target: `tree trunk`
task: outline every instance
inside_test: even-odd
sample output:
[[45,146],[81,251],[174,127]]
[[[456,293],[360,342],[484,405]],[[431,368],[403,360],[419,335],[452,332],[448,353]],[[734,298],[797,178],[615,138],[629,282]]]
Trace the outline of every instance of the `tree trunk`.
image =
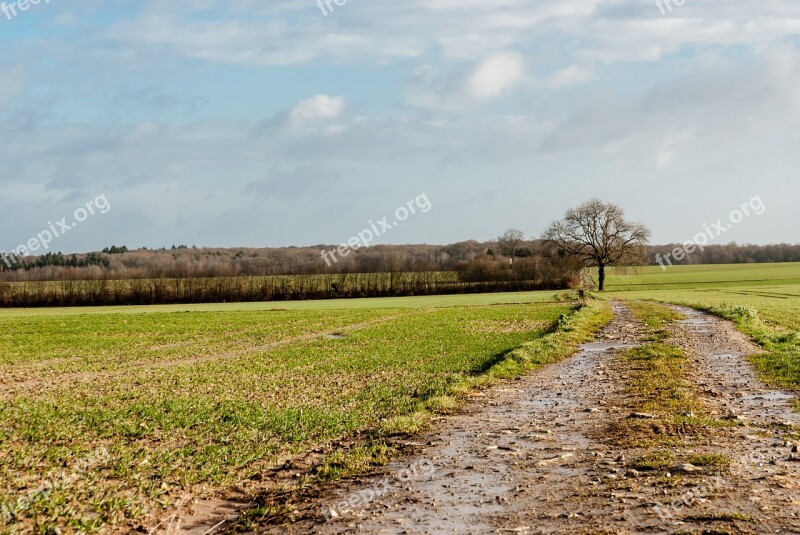
[[598,267],[599,271],[598,277],[599,281],[598,283],[599,287],[599,291],[601,291],[601,292],[605,290],[605,281],[606,275],[605,270],[606,266],[604,264],[600,264]]

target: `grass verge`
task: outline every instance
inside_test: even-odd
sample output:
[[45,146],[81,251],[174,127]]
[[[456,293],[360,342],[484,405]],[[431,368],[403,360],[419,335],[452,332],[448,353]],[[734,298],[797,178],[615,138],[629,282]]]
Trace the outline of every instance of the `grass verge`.
[[[619,441],[628,446],[651,447],[665,446],[676,447],[684,443],[684,438],[698,436],[710,428],[732,425],[710,417],[705,406],[697,396],[688,375],[688,360],[684,350],[668,343],[670,323],[683,319],[682,315],[661,304],[650,302],[629,302],[628,306],[637,318],[642,321],[649,331],[645,339],[650,341],[641,346],[627,351],[622,356],[628,361],[632,372],[628,389],[628,399],[632,400],[630,409],[644,418],[629,418],[621,422],[616,432]],[[636,466],[641,469],[652,470],[663,469],[675,459],[656,452],[637,460]],[[726,467],[725,460],[713,455],[695,455],[692,459],[699,461],[698,466]]]

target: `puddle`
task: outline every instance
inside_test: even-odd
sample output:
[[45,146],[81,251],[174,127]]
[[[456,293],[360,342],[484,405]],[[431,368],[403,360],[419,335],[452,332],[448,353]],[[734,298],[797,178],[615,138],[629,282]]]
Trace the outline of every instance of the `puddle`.
[[631,349],[637,347],[637,344],[624,343],[620,342],[593,342],[580,346],[580,351],[586,353],[595,353],[613,350],[624,349]]
[[347,338],[346,335],[339,333],[334,333],[332,334],[328,334],[327,333],[326,338],[333,340],[342,340]]
[[574,406],[579,405],[577,401],[572,399],[561,397],[554,398],[542,398],[534,400],[518,401],[518,405],[522,406],[540,408],[550,408],[562,406]]
[[687,325],[691,327],[694,332],[703,333],[715,333],[713,321],[709,318],[700,316],[693,316],[679,322],[682,324]]
[[702,317],[693,317],[681,321],[681,323],[688,325],[697,326],[703,326],[710,325],[713,323],[710,319]]
[[771,391],[769,392],[752,394],[744,397],[745,400],[752,401],[764,400],[765,401],[789,401],[794,400],[795,396],[792,395],[785,392],[777,391]]

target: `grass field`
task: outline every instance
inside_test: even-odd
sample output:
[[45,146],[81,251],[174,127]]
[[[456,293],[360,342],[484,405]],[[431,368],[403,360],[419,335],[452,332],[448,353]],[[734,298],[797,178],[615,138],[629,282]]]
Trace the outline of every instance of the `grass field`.
[[[306,304],[307,310],[260,310],[244,305],[217,307],[221,311],[166,312],[164,308],[141,313],[88,314],[12,311],[0,317],[0,419],[0,526],[52,533],[55,528],[92,531],[111,526],[132,526],[168,513],[186,494],[229,488],[245,482],[289,456],[311,450],[328,441],[366,431],[374,442],[392,433],[416,430],[432,412],[454,406],[458,395],[491,378],[513,376],[537,364],[566,355],[598,325],[610,319],[606,308],[598,304],[577,312],[573,303],[554,302],[554,293],[540,294],[383,300],[366,309],[366,303],[339,302],[340,310],[323,310],[333,302]],[[505,301],[534,303],[486,305]]]
[[30,309],[0,309],[0,318],[20,316],[66,316],[92,314],[106,315],[111,314],[157,313],[174,312],[223,312],[291,310],[296,311],[379,309],[411,309],[487,305],[536,303],[567,299],[564,291],[542,291],[540,292],[521,292],[447,295],[431,296],[359,299],[323,300],[237,303],[137,306],[121,307],[122,306]]
[[752,358],[766,380],[782,387],[800,389],[800,288],[800,264],[768,264],[761,265],[699,266],[677,266],[666,271],[651,267],[614,273],[609,279],[609,292],[602,297],[606,299],[652,300],[680,304],[708,311],[736,322],[740,329],[751,337],[770,353]]
[[793,285],[800,283],[800,264],[794,263],[777,264],[698,265],[694,266],[674,266],[665,270],[658,266],[653,266],[612,270],[607,281],[607,290],[612,291],[671,289],[691,289],[735,287],[745,285],[751,287]]
[[[273,465],[337,440],[360,435],[377,448],[392,434],[419,430],[433,412],[451,409],[473,387],[526,372],[540,364],[566,356],[611,316],[603,299],[648,300],[687,304],[730,318],[771,353],[753,358],[769,382],[800,389],[800,264],[766,266],[709,266],[644,269],[612,274],[602,299],[578,311],[564,292],[542,292],[331,301],[0,311],[0,533],[22,530],[53,534],[57,526],[69,532],[150,526],[173,511],[184,497],[247,486]],[[326,464],[325,477],[340,476],[348,462]],[[335,451],[335,459],[349,452]]]

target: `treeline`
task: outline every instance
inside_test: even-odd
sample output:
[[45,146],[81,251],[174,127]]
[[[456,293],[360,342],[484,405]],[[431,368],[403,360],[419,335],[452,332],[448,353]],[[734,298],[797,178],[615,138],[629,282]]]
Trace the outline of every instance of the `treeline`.
[[[73,280],[108,280],[296,275],[315,275],[357,273],[420,272],[460,272],[470,280],[484,276],[498,280],[518,280],[528,260],[539,269],[549,269],[542,263],[549,257],[539,241],[524,241],[514,252],[516,270],[511,269],[509,257],[501,255],[501,248],[494,242],[467,241],[444,246],[424,245],[382,245],[356,250],[329,266],[321,257],[321,250],[332,250],[333,246],[297,247],[264,249],[242,248],[227,249],[174,246],[170,249],[150,250],[146,249],[130,250],[125,246],[111,246],[100,252],[66,255],[59,252],[28,258],[0,257],[0,281],[11,282]],[[683,264],[702,264],[800,262],[800,244],[761,245],[708,245],[688,255]],[[680,244],[648,246],[647,260],[652,265],[657,265],[656,255],[666,255]]]
[[112,246],[99,253],[66,257],[59,253],[19,260],[0,274],[0,307],[21,307],[170,304],[376,297],[561,289],[580,284],[580,266],[568,259],[547,256],[538,242],[531,242],[515,251],[513,260],[496,253],[492,243],[470,241],[444,246],[416,245],[372,247],[355,251],[334,263],[326,263],[320,253],[325,247],[266,249],[202,249],[180,245],[168,249],[127,251],[126,246]]
[[[237,248],[232,249],[199,248],[182,245],[160,250],[139,249],[130,251],[124,246],[115,246],[104,249],[102,253],[66,256],[61,253],[50,253],[40,257],[20,258],[10,262],[0,262],[0,280],[8,282],[74,280],[110,280],[184,278],[214,278],[248,276],[310,275],[366,273],[382,273],[469,272],[472,281],[475,272],[483,273],[492,280],[519,280],[522,274],[531,271],[503,269],[510,260],[498,253],[495,243],[468,241],[444,246],[422,245],[381,245],[354,250],[346,257],[326,262],[321,255],[322,250],[332,251],[332,246],[299,247],[264,249]],[[528,242],[515,251],[514,259],[537,260],[529,264],[537,268],[541,267],[544,254],[540,242]],[[477,261],[475,270],[467,269]],[[489,269],[490,263],[496,263],[497,267]],[[535,277],[525,275],[529,280]]]
[[[66,257],[60,253],[50,253],[42,257],[0,259],[0,281],[37,281],[103,279],[109,280],[126,279],[191,278],[248,276],[313,275],[344,273],[422,272],[439,271],[454,271],[459,263],[472,261],[488,252],[492,245],[471,241],[447,246],[413,245],[390,246],[383,245],[355,250],[346,257],[328,265],[321,256],[321,250],[332,250],[333,246],[298,247],[265,249],[243,248],[224,249],[175,246],[169,249],[152,250],[142,249],[120,252],[125,246],[106,248],[107,253],[93,253]],[[95,261],[96,257],[102,257],[102,264]],[[73,264],[73,256],[79,265]]]
[[[320,252],[334,249],[330,246],[259,249],[246,248],[222,249],[181,246],[157,250],[130,250],[124,245],[107,247],[103,251],[79,255],[53,253],[31,258],[0,258],[0,307],[84,306],[89,305],[132,305],[375,297],[573,288],[580,286],[582,266],[573,259],[550,253],[539,240],[515,242],[512,252],[497,242],[468,241],[444,246],[422,245],[382,245],[356,250],[328,266]],[[800,262],[800,245],[773,245],[765,246],[729,244],[708,246],[689,255],[683,263],[696,264],[713,263]],[[665,255],[679,245],[649,246],[647,255],[651,264],[657,265],[656,254]]]
[[[698,264],[728,264],[800,262],[800,244],[748,245],[739,245],[735,243],[722,245],[707,245],[702,248],[695,248],[694,252],[688,254],[684,260],[679,262],[671,258],[673,264],[693,265]],[[658,254],[662,259],[677,248],[683,248],[683,244],[669,244],[648,247],[648,260],[651,265],[658,265]]]
[[40,281],[21,283],[0,283],[0,307],[27,308],[42,307],[139,305],[241,302],[286,301],[293,300],[386,297],[519,291],[563,288],[567,281],[560,280],[552,285],[541,281],[531,280],[461,281],[454,272],[430,272],[426,273],[383,273],[242,277],[105,280],[88,280]]

